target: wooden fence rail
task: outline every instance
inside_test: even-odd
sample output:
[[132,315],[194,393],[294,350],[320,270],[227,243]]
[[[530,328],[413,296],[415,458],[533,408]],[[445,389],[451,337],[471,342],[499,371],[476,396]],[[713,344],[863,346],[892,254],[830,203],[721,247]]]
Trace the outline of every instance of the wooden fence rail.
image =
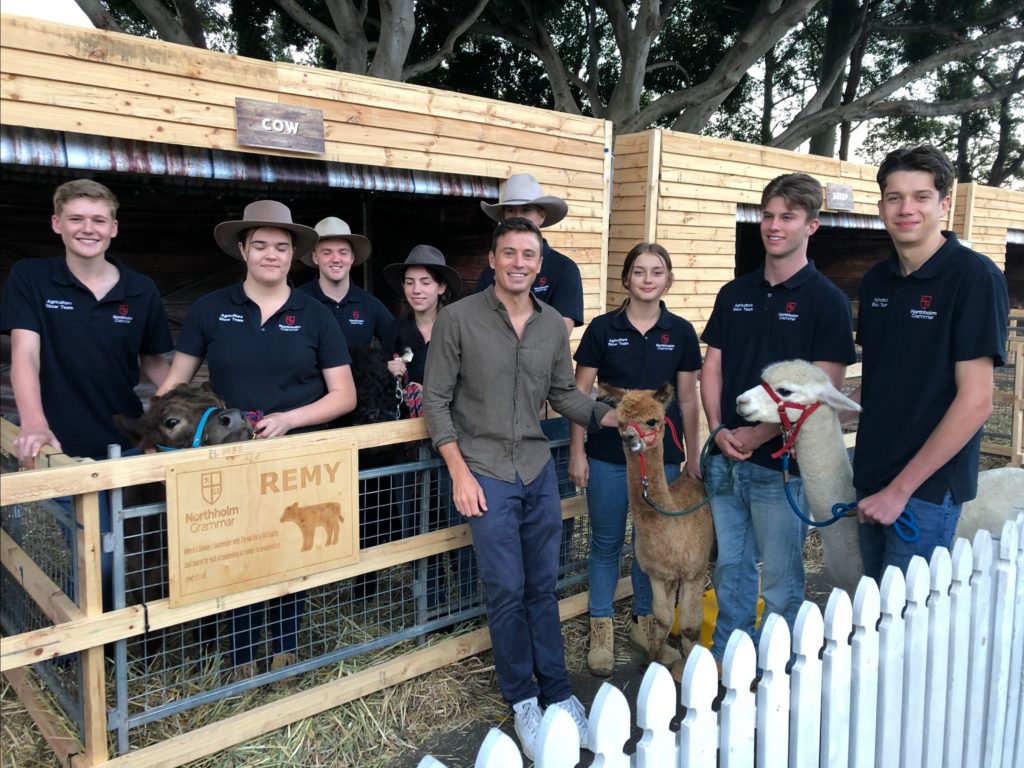
[[[1013,768],[1024,765],[1024,514],[1005,524],[998,540],[981,530],[972,543],[958,539],[952,552],[937,548],[930,562],[915,556],[905,577],[897,568],[888,568],[880,585],[864,577],[853,599],[837,588],[832,593],[823,616],[816,604],[805,602],[798,615],[792,639],[786,622],[774,614],[767,618],[757,653],[748,635],[738,631],[730,638],[724,657],[720,697],[718,675],[710,652],[698,645],[687,660],[679,696],[666,668],[650,666],[638,693],[636,726],[643,731],[633,756],[622,752],[632,728],[629,706],[620,690],[605,682],[590,711],[588,748],[595,754],[594,764],[610,768],[784,768],[788,766],[827,766],[831,768]],[[536,766],[570,768],[580,762],[579,734],[570,717],[558,707],[546,710],[536,747]],[[493,728],[478,752],[476,768],[520,768],[524,763],[513,738]],[[426,756],[418,768],[443,768],[445,764]],[[684,713],[677,733],[670,726],[681,706]]]

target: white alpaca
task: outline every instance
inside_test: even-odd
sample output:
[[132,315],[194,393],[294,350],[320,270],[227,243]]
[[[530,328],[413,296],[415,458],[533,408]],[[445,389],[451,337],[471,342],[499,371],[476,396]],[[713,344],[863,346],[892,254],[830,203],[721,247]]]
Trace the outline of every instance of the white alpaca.
[[[806,420],[798,431],[795,446],[804,488],[813,519],[820,522],[831,519],[833,504],[854,502],[856,498],[852,482],[852,468],[847,455],[837,414],[838,410],[860,410],[860,406],[835,389],[826,373],[821,369],[802,360],[775,363],[764,370],[762,377],[783,400],[804,405],[822,403]],[[857,521],[856,517],[848,517],[820,529],[826,567],[834,583],[853,595],[864,571],[860,554]],[[737,397],[737,409],[740,415],[749,421],[780,423],[778,405],[759,384]],[[790,409],[787,416],[794,422],[800,417],[801,411]]]
[[[775,363],[764,370],[762,377],[784,400],[804,405],[820,402],[820,406],[806,421],[797,434],[796,449],[805,491],[814,519],[821,522],[832,518],[832,505],[855,501],[851,468],[843,439],[836,410],[860,410],[859,406],[836,390],[823,370],[803,360]],[[1004,523],[1024,510],[1024,468],[1005,467],[980,472],[977,498],[963,505],[955,536],[972,541],[977,530],[986,529],[998,537]],[[848,518],[821,529],[826,568],[837,585],[853,594],[863,570],[859,547],[856,518]],[[737,398],[737,411],[748,421],[780,422],[778,405],[759,384]],[[794,422],[800,415],[800,411],[790,409],[787,416]]]

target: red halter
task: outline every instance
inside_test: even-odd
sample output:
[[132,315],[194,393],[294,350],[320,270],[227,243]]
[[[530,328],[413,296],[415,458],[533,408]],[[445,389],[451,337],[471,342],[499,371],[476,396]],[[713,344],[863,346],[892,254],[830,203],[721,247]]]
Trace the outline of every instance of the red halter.
[[[783,446],[771,455],[774,460],[787,452],[795,453],[794,445],[798,432],[806,420],[822,403],[818,402],[807,405],[785,401],[779,396],[767,382],[762,381],[762,386],[771,398],[778,406],[778,411],[782,427],[783,441]],[[787,409],[802,411],[796,422],[792,422],[788,416]]]

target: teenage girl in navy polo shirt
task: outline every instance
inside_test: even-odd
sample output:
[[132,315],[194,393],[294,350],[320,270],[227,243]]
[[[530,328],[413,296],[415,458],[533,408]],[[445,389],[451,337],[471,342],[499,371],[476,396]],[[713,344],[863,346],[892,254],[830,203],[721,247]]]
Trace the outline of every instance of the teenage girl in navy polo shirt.
[[[683,437],[687,456],[695,458],[685,470],[694,477],[700,478],[698,433],[699,403],[695,382],[702,361],[697,336],[690,322],[668,311],[660,299],[672,284],[671,257],[661,245],[641,242],[626,257],[620,277],[629,295],[621,308],[595,318],[584,333],[576,354],[576,383],[581,392],[590,393],[597,378],[605,384],[632,389],[657,389],[667,380],[675,385],[677,396],[666,414]],[[583,441],[584,429],[572,425],[569,475],[579,487],[587,489],[587,503],[592,535],[589,559],[591,638],[588,666],[594,675],[609,676],[614,670],[613,632],[614,594],[619,575],[619,563],[624,541],[628,501],[625,454],[620,436],[615,428],[605,428]],[[651,584],[634,559],[631,573],[634,592],[634,621],[630,633],[630,641],[646,652],[652,615]],[[666,476],[670,484],[679,474],[683,457],[666,428],[664,455]],[[669,666],[680,654],[666,645],[660,661]]]
[[[171,368],[158,394],[191,380],[205,358],[209,365],[211,387],[231,406],[256,413],[254,429],[260,439],[315,429],[353,409],[357,400],[345,339],[330,312],[309,296],[288,286],[288,274],[295,254],[304,254],[318,242],[314,229],[293,223],[288,207],[269,199],[247,205],[242,221],[223,222],[215,228],[215,239],[222,250],[246,263],[244,282],[219,290],[197,300],[185,319]],[[298,593],[270,601],[266,606],[274,631],[272,670],[294,663],[304,594]],[[261,604],[238,609],[231,613],[232,659],[238,679],[256,675],[255,656],[265,607]]]

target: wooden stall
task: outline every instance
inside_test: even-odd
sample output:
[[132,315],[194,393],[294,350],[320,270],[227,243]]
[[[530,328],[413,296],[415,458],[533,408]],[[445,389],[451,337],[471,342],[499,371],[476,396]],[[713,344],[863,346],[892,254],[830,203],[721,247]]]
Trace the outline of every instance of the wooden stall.
[[889,239],[877,218],[878,193],[874,167],[736,142],[655,129],[616,137],[608,268],[608,309],[618,306],[626,296],[618,278],[625,255],[637,241],[658,241],[668,249],[673,259],[675,282],[666,299],[669,308],[690,320],[700,333],[711,312],[717,292],[730,279],[757,266],[764,254],[756,228],[757,212],[763,187],[778,174],[808,172],[824,185],[840,185],[850,198],[840,203],[849,207],[824,207],[820,230],[811,241],[810,255],[818,267],[854,299],[861,274],[889,251]]
[[[46,207],[54,186],[72,177],[96,176],[124,195],[119,256],[132,245],[141,255],[128,265],[158,276],[158,286],[176,287],[187,279],[179,274],[161,283],[159,275],[188,260],[196,249],[223,268],[210,234],[213,223],[232,217],[257,195],[278,197],[291,203],[296,219],[310,225],[324,215],[349,215],[353,230],[367,234],[376,245],[371,267],[377,276],[386,264],[403,260],[412,246],[423,241],[439,245],[470,285],[484,262],[493,223],[479,210],[479,198],[496,199],[500,182],[515,172],[532,172],[547,192],[568,200],[569,216],[545,232],[552,246],[574,259],[582,270],[587,318],[603,311],[611,135],[609,122],[388,81],[293,65],[253,60],[131,36],[4,15],[0,35],[0,109],[9,153],[2,169],[8,178],[1,203],[5,218],[26,222],[25,245],[9,233],[3,244],[4,263],[54,245]],[[257,102],[256,110],[278,120],[282,110],[302,108],[321,112],[322,148],[283,139],[284,148],[241,146],[236,128],[240,98]],[[36,205],[26,209],[24,192],[38,178]],[[271,120],[267,138],[282,140],[283,130]],[[255,165],[259,179],[243,178],[246,165]],[[66,151],[64,137],[73,137],[81,151]],[[395,206],[379,202],[383,190],[394,196]],[[18,151],[18,143],[36,143],[38,151]],[[126,243],[137,232],[145,232],[145,240]],[[449,191],[461,187],[462,205]],[[37,223],[38,247],[30,234]],[[362,188],[367,195],[350,200]]]
[[959,185],[957,191],[956,215],[953,223],[955,231],[964,239],[970,242],[973,248],[986,255],[1002,268],[1007,278],[1011,307],[1019,309],[1024,308],[1024,192],[970,183]]

